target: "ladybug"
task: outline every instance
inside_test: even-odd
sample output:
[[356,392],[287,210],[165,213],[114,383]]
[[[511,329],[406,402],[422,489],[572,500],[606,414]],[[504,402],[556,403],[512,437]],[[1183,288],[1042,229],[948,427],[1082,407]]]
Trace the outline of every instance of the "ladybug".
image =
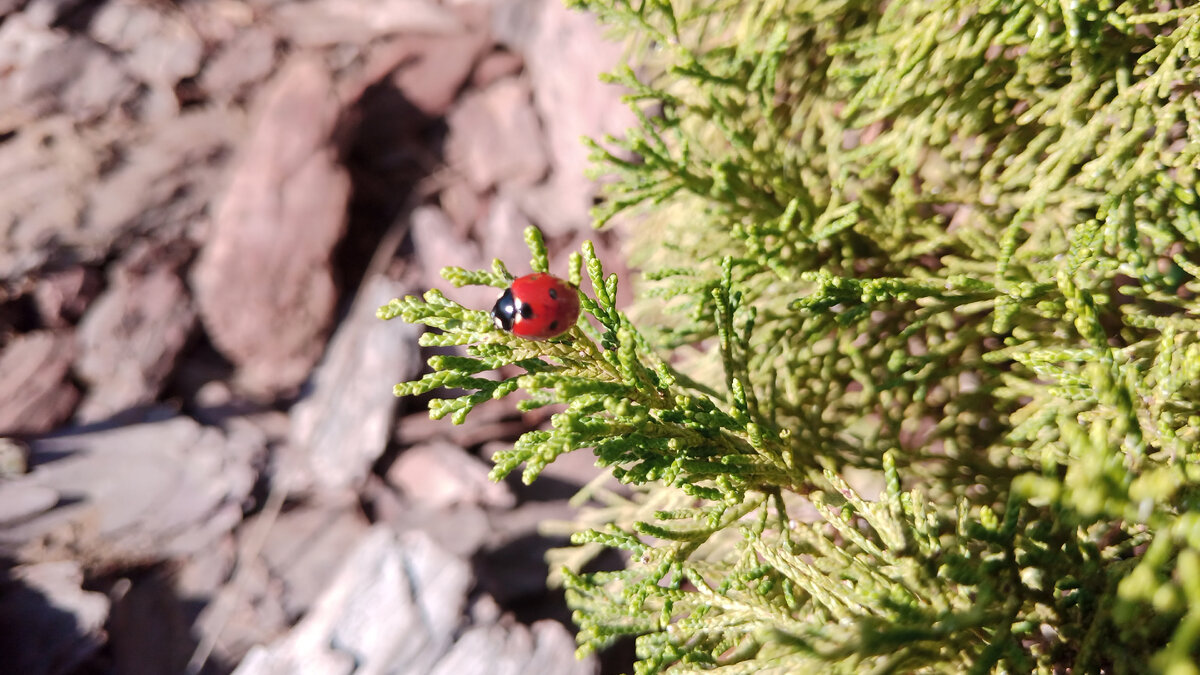
[[496,327],[527,339],[544,340],[560,335],[575,325],[579,314],[580,304],[577,288],[566,281],[546,273],[535,273],[516,278],[497,301],[491,311]]

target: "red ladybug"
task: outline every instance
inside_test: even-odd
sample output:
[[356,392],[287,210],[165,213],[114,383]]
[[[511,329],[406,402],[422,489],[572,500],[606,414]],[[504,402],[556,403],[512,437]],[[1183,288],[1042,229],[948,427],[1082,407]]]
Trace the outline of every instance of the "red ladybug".
[[575,325],[579,314],[580,306],[577,288],[566,281],[545,273],[534,273],[515,279],[497,301],[492,310],[492,314],[496,327],[527,339],[544,340],[560,335]]

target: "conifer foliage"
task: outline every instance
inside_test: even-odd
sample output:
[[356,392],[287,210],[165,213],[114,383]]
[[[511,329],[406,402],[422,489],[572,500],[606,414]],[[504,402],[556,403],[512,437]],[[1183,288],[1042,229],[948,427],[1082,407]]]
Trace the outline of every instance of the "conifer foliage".
[[[860,2],[828,0],[600,0],[581,3],[632,40],[640,67],[616,73],[642,123],[625,138],[594,145],[599,171],[616,176],[596,217],[629,221],[651,286],[638,308],[657,307],[635,326],[614,304],[616,285],[587,246],[571,265],[585,315],[570,332],[547,343],[529,342],[495,330],[485,312],[456,305],[437,292],[390,302],[379,315],[429,325],[425,345],[463,345],[466,357],[434,356],[423,379],[396,386],[399,396],[455,387],[466,395],[434,400],[430,414],[462,423],[475,404],[521,391],[520,408],[559,405],[549,429],[530,432],[495,458],[497,479],[522,466],[527,482],[563,452],[588,451],[632,492],[590,487],[571,548],[556,553],[585,652],[625,635],[637,636],[637,672],[1136,672],[1200,672],[1200,428],[1200,215],[1195,172],[1200,145],[1200,6],[1179,2]],[[491,272],[446,270],[450,283],[507,286],[512,277],[499,261]],[[585,563],[604,547],[628,553],[623,570],[585,572]],[[548,269],[541,236],[528,232],[534,271]],[[514,378],[482,377],[507,365]]]

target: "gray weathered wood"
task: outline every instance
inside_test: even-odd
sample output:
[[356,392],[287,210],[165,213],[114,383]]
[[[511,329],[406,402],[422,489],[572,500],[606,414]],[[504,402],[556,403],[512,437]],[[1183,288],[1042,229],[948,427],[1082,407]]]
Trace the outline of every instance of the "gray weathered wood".
[[337,577],[303,620],[285,637],[270,645],[253,649],[235,671],[235,675],[289,675],[307,673],[329,675],[426,674],[451,646],[472,578],[467,563],[437,547],[428,536],[414,531],[398,536],[385,527],[377,526],[352,550]]
[[352,309],[331,340],[323,360],[312,379],[309,394],[293,408],[290,441],[308,456],[313,484],[322,488],[343,489],[360,486],[386,447],[392,432],[396,402],[392,386],[418,375],[421,366],[417,327],[398,321],[382,321],[376,317],[375,310],[393,297],[401,297],[412,290],[403,284],[381,275],[367,278]]

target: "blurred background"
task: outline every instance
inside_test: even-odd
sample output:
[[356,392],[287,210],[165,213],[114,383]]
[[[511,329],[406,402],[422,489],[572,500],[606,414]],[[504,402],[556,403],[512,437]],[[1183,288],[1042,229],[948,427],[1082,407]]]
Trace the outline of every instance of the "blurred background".
[[[422,400],[396,401],[391,385],[420,375],[427,357],[414,327],[376,320],[375,308],[391,298],[439,286],[442,266],[488,267],[499,256],[518,274],[528,270],[522,232],[529,223],[544,229],[557,273],[565,271],[566,252],[591,237],[610,271],[622,269],[615,234],[591,232],[588,211],[597,196],[581,137],[618,134],[633,122],[614,89],[597,78],[625,58],[590,15],[568,11],[556,0],[0,0],[0,629],[0,673],[571,673],[621,671],[628,653],[576,661],[570,619],[559,592],[546,588],[545,550],[565,541],[539,533],[539,526],[572,517],[567,499],[595,474],[588,456],[556,461],[532,487],[487,481],[489,454],[547,419],[502,401],[480,406],[463,426],[429,420]],[[446,291],[466,306],[489,309],[498,291]]]

